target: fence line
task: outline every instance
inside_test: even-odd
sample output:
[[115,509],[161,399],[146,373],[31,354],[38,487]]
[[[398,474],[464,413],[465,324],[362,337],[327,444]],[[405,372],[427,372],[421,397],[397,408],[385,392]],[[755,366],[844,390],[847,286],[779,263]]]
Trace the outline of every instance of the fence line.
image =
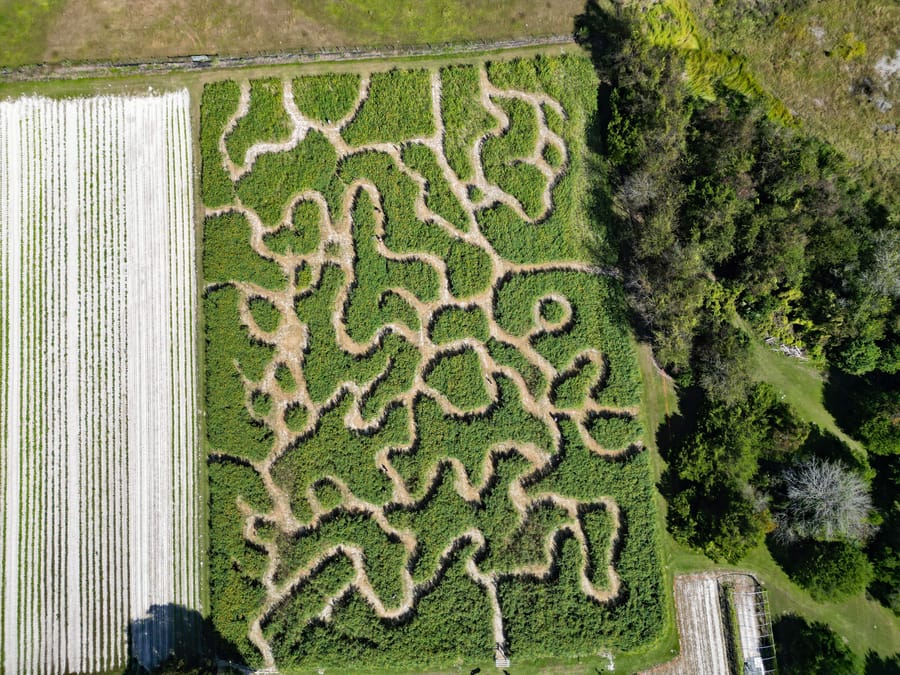
[[218,69],[244,68],[258,66],[342,62],[386,58],[446,56],[478,53],[530,47],[546,47],[572,45],[577,43],[572,35],[552,35],[548,36],[492,41],[475,41],[455,43],[371,47],[351,47],[308,51],[262,52],[240,56],[202,55],[209,60],[199,60],[189,55],[134,61],[103,61],[76,63],[65,61],[55,64],[44,63],[13,68],[0,68],[0,79],[11,82],[17,82],[91,78],[118,75],[140,75],[195,71],[211,67]]

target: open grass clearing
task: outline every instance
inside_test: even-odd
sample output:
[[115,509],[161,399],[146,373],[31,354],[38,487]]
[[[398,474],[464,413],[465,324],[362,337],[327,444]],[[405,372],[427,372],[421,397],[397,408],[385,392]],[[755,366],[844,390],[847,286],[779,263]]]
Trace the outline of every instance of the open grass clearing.
[[0,66],[66,60],[127,60],[203,53],[228,55],[267,52],[459,42],[572,33],[575,16],[584,10],[582,1],[512,0],[500,7],[467,0],[393,0],[294,3],[287,0],[241,1],[211,6],[198,0],[162,0],[137,4],[116,0],[58,0],[46,3],[21,3],[5,0],[0,4],[0,37],[7,37],[0,49]]

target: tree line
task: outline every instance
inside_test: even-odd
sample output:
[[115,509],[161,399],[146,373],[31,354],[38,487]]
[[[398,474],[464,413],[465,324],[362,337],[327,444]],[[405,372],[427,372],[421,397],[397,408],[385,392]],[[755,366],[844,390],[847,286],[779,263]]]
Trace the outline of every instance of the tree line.
[[[698,97],[687,84],[684,59],[677,51],[652,44],[638,9],[589,4],[576,33],[590,49],[604,82],[593,141],[598,155],[597,208],[609,231],[623,276],[633,326],[652,346],[657,361],[679,385],[682,416],[658,439],[668,468],[659,486],[668,502],[668,527],[676,538],[717,560],[736,561],[765,541],[784,570],[819,599],[869,591],[900,614],[899,506],[894,500],[900,474],[900,386],[900,198],[880,190],[876,180],[796,122],[771,113],[768,100],[746,96],[709,72],[715,96]],[[826,403],[844,430],[862,442],[867,451],[855,451],[824,430],[805,421],[774,388],[755,377],[752,343],[764,340],[802,356],[827,374]]]

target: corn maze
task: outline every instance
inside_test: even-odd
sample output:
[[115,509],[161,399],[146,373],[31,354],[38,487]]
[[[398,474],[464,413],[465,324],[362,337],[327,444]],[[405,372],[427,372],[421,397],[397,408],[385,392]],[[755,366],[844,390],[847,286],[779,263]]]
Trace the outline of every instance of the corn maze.
[[210,607],[215,628],[251,666],[287,668],[372,666],[406,668],[552,656],[589,657],[608,647],[630,649],[655,638],[661,623],[661,584],[647,453],[641,447],[640,380],[616,281],[586,255],[591,245],[603,246],[587,227],[585,129],[596,105],[596,80],[586,58],[560,57],[439,68],[206,84],[201,107],[202,194],[205,210],[203,251],[207,434],[211,496]]

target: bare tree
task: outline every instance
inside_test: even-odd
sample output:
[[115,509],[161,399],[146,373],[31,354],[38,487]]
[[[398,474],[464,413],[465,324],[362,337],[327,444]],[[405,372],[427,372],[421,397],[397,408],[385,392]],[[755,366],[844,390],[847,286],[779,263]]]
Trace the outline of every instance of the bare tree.
[[784,543],[804,538],[836,540],[863,541],[871,532],[871,526],[867,519],[873,505],[866,485],[860,476],[841,463],[820,459],[813,457],[785,470],[783,477],[786,500],[784,508],[776,517],[777,527],[776,534]]

